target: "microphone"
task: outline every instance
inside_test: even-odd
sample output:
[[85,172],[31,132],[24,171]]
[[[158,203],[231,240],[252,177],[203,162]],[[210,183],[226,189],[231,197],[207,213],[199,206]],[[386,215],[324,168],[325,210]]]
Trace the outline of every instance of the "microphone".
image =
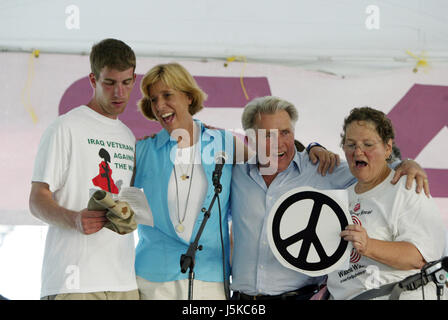
[[448,273],[448,256],[446,256],[439,259],[439,260],[427,263],[422,269],[422,272],[424,272],[426,276],[430,276],[436,273],[441,270],[443,270]]
[[448,256],[443,257],[442,259],[440,259],[442,264],[442,268],[447,272],[448,272]]
[[228,157],[226,153],[224,151],[220,151],[215,154],[215,169],[213,172],[212,176],[212,180],[213,184],[215,187],[219,185],[223,167]]
[[437,293],[440,297],[443,293],[443,286],[446,281],[446,272],[448,272],[448,255],[438,260],[428,263],[422,268],[420,273],[410,276],[406,278],[400,282],[401,287],[405,290],[415,290],[431,281],[435,283],[437,287]]

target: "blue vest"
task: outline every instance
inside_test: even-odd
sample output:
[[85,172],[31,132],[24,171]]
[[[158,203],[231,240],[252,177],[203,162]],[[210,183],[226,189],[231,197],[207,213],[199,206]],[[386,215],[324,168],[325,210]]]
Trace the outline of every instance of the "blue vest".
[[[177,143],[172,139],[167,131],[163,129],[153,138],[149,138],[136,142],[136,173],[134,186],[143,188],[151,209],[154,220],[154,227],[143,225],[138,225],[139,241],[136,248],[136,257],[135,266],[137,275],[149,281],[160,282],[188,279],[188,273],[180,273],[180,257],[187,252],[189,244],[177,235],[169,215],[167,191],[177,149]],[[212,130],[204,128],[200,121],[194,120],[199,124],[201,129],[200,144],[202,165],[207,178],[208,188],[202,207],[208,209],[214,194],[214,189],[211,178],[215,167],[214,154],[224,150],[228,156],[227,162],[223,168],[221,179],[222,191],[219,195],[222,215],[222,228],[226,267],[226,277],[230,275],[229,255],[230,251],[229,246],[228,216],[234,144],[232,134],[223,130]],[[218,204],[216,200],[199,242],[204,248],[200,251],[196,251],[196,259],[194,269],[196,280],[219,282],[223,281],[222,258]],[[200,212],[194,226],[191,241],[192,243],[204,218],[204,213]]]

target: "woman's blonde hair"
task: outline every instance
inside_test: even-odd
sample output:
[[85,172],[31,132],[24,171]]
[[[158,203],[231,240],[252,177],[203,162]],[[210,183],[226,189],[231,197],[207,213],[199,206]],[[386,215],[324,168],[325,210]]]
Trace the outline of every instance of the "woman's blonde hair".
[[145,74],[141,81],[140,86],[142,97],[137,104],[140,111],[145,117],[151,120],[157,120],[151,109],[151,100],[149,96],[150,87],[159,81],[160,81],[172,89],[180,91],[186,94],[192,101],[189,107],[189,113],[193,115],[200,111],[203,107],[203,103],[207,96],[199,87],[194,79],[188,71],[184,67],[177,63],[170,63],[166,64],[160,64],[154,67]]

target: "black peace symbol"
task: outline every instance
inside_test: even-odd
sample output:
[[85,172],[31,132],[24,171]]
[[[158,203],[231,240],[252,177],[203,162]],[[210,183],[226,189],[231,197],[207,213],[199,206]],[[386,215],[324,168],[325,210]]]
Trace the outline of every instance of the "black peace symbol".
[[[280,255],[289,263],[297,268],[307,271],[317,271],[325,269],[336,263],[343,255],[349,243],[341,238],[340,242],[335,252],[330,256],[327,255],[323,246],[316,233],[316,229],[322,207],[324,204],[330,207],[337,217],[342,231],[348,224],[346,216],[344,212],[337,202],[326,195],[315,191],[302,191],[294,194],[285,199],[276,211],[273,218],[272,229],[272,237],[275,245]],[[283,216],[287,209],[293,204],[299,201],[310,199],[314,201],[313,208],[306,228],[284,239],[280,237],[280,223]],[[320,262],[306,262],[311,245],[313,245],[320,259]],[[287,250],[289,246],[303,240],[299,253],[297,257],[292,256]]]

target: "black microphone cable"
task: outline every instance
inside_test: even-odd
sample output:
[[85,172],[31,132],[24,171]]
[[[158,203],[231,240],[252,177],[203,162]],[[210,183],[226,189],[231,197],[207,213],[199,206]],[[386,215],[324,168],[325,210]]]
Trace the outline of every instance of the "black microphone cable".
[[229,289],[229,285],[228,280],[226,276],[226,267],[225,250],[223,238],[222,223],[222,216],[219,196],[217,197],[218,203],[219,215],[220,235],[221,242],[222,256],[223,274],[223,278],[224,288],[226,300],[230,300]]
[[[421,285],[422,291],[422,300],[425,300],[424,286],[425,285]],[[424,274],[424,272],[422,271],[420,272],[421,278],[421,283],[423,284],[424,282],[424,278],[423,280]]]

